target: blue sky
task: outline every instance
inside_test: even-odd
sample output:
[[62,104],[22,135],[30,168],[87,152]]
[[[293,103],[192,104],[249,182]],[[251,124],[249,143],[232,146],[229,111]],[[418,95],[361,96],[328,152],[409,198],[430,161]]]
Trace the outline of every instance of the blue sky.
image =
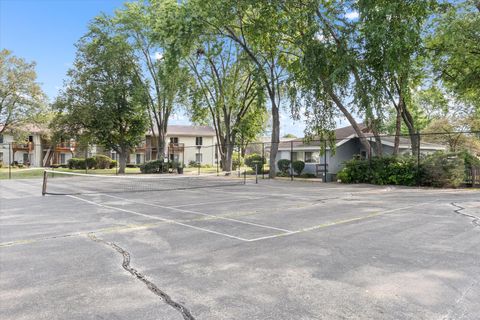
[[[37,70],[38,80],[42,85],[44,91],[51,100],[55,97],[64,80],[67,71],[75,58],[75,49],[74,45],[81,36],[86,32],[89,21],[102,12],[109,14],[113,13],[116,9],[121,8],[125,0],[0,0],[0,47],[11,50],[15,55],[37,63]],[[293,123],[286,111],[282,113],[281,134],[292,133],[298,136],[303,136],[304,126],[302,122]],[[181,113],[174,116],[172,123],[183,124],[188,123],[188,118]]]

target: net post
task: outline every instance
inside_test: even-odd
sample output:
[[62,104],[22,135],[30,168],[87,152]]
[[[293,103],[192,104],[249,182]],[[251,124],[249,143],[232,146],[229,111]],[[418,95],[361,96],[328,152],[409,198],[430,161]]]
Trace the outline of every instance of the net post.
[[45,196],[47,187],[47,177],[48,175],[46,170],[44,170],[43,178],[42,191],[42,196]]

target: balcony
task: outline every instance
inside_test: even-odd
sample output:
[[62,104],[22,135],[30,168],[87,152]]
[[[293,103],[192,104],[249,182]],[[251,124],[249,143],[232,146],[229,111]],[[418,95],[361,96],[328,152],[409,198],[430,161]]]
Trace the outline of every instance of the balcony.
[[30,152],[33,151],[34,147],[34,145],[32,142],[22,143],[14,143],[16,142],[12,143],[12,148],[13,152],[20,151],[26,151]]
[[66,151],[71,152],[71,151],[76,149],[76,144],[74,143],[67,142],[64,142],[60,143],[55,146],[55,150],[59,152]]
[[184,151],[184,143],[169,143],[168,147],[169,153],[180,153]]

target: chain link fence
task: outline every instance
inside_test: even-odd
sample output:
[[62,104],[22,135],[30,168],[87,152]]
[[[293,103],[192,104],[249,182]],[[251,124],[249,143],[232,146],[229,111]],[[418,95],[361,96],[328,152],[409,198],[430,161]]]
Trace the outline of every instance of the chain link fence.
[[[425,158],[435,153],[448,153],[451,157],[460,156],[459,152],[467,154],[470,160],[465,166],[464,185],[476,186],[480,184],[480,132],[449,132],[447,133],[421,133],[413,135],[387,135],[375,136],[366,133],[363,140],[354,135],[338,136],[330,140],[316,139],[284,139],[278,143],[273,144],[267,141],[236,144],[232,146],[232,165],[229,171],[239,175],[244,172],[252,178],[267,179],[271,171],[270,158],[273,150],[277,150],[274,165],[275,176],[281,179],[295,180],[300,179],[314,179],[324,182],[338,181],[338,174],[350,159],[366,160],[370,164],[377,158],[395,156],[407,158],[416,163],[412,173],[418,176],[420,172],[420,165]],[[0,143],[0,179],[26,178],[40,176],[44,167],[59,170],[73,170],[79,172],[102,174],[118,174],[118,153],[93,144],[81,146],[72,141],[54,145],[46,144],[35,144],[31,141]],[[133,174],[140,173],[139,166],[147,162],[160,159],[167,164],[168,172],[186,174],[219,173],[226,168],[224,151],[218,144],[208,145],[190,145],[176,142],[167,144],[163,151],[145,143],[131,150],[127,159],[126,173]],[[71,166],[75,159],[91,159],[101,155],[111,159],[110,164],[100,166],[92,160],[75,167]]]

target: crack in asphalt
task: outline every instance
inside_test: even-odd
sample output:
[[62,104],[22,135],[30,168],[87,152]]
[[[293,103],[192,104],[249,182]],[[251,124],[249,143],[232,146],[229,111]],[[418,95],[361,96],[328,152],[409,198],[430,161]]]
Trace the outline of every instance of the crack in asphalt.
[[195,320],[195,319],[188,309],[183,305],[175,301],[166,293],[157,287],[154,283],[150,281],[142,274],[137,270],[130,265],[130,254],[125,250],[119,246],[112,242],[106,241],[97,237],[93,234],[89,232],[88,237],[95,242],[104,244],[112,248],[123,256],[123,260],[122,267],[132,275],[145,284],[149,290],[162,299],[164,302],[178,311],[179,311],[185,320]]
[[450,204],[458,209],[454,210],[455,213],[472,219],[471,223],[475,226],[478,227],[480,227],[480,217],[473,215],[461,212],[461,211],[465,210],[465,208],[459,205],[454,202],[451,202]]

